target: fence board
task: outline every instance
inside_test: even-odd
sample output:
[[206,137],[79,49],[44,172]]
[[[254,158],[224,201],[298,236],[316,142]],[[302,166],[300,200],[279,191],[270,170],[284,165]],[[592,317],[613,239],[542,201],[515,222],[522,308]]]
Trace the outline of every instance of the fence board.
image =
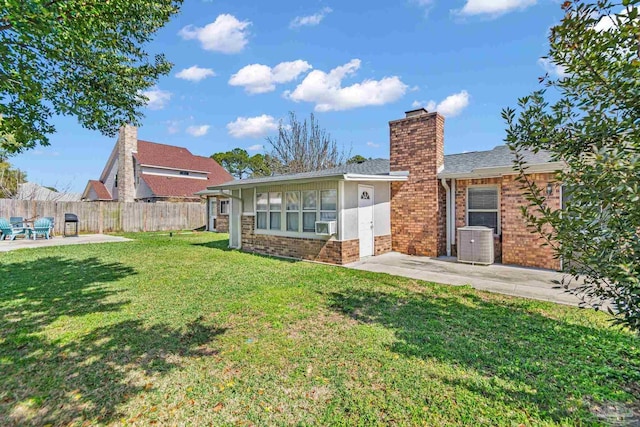
[[0,218],[8,218],[12,216],[20,216],[26,218],[55,217],[55,234],[62,234],[64,225],[64,213],[73,213],[79,216],[79,232],[84,233],[154,231],[193,229],[204,226],[206,222],[206,204],[195,202],[171,203],[132,203],[110,202],[72,202],[0,199]]

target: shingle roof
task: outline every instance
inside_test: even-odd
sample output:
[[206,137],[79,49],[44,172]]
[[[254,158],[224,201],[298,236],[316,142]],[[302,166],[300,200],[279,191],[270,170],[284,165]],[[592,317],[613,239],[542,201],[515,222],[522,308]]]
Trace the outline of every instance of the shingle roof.
[[[485,151],[479,151],[448,155],[445,156],[444,170],[442,173],[450,174],[465,173],[470,173],[474,170],[480,168],[513,166],[514,156],[510,149],[505,145],[500,145],[491,150]],[[550,154],[547,152],[542,152],[534,153],[530,151],[523,152],[525,162],[532,165],[548,163],[552,161]]]
[[102,182],[95,180],[89,180],[88,185],[88,189],[92,187],[97,196],[97,200],[103,200],[107,201],[114,200],[106,187]]
[[352,174],[373,175],[385,175],[389,174],[389,160],[385,159],[374,159],[360,163],[346,164],[333,168],[318,171],[289,174],[239,180],[232,181],[215,187],[231,186],[241,184],[257,184],[281,181],[284,180],[298,180],[319,178],[343,175],[348,173]]
[[194,155],[186,148],[140,140],[138,140],[137,151],[134,155],[139,164],[163,167],[180,170],[209,172],[209,179],[221,184],[234,178],[212,158]]
[[139,176],[148,186],[155,197],[194,198],[199,198],[193,194],[208,187],[219,183],[214,183],[210,180],[206,180],[190,178],[173,177],[144,174],[144,173]]
[[[282,181],[309,179],[337,176],[349,173],[353,174],[374,175],[388,175],[390,171],[390,162],[386,159],[375,159],[359,163],[342,165],[338,167],[319,171],[239,180],[231,181],[215,187],[227,187],[241,184],[244,185],[259,184]],[[444,170],[439,173],[454,174],[472,173],[475,169],[481,168],[509,166],[513,165],[514,156],[507,146],[502,145],[487,151],[480,151],[449,155],[445,155],[444,162]],[[551,156],[546,152],[540,152],[536,154],[529,152],[524,152],[524,158],[527,164],[542,164],[551,162]]]

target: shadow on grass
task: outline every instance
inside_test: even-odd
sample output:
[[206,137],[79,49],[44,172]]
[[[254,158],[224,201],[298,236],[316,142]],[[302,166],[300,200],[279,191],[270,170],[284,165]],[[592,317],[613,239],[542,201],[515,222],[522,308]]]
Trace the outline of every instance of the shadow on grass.
[[354,291],[347,293],[331,293],[329,299],[331,308],[362,323],[381,325],[394,331],[397,339],[390,347],[391,351],[409,357],[434,360],[458,366],[481,375],[486,381],[478,381],[473,375],[452,377],[442,376],[441,381],[519,408],[537,408],[542,419],[549,419],[561,423],[565,420],[590,418],[588,402],[593,401],[621,402],[631,423],[640,421],[634,399],[640,399],[637,386],[640,381],[640,362],[637,339],[613,329],[598,329],[558,321],[513,305],[491,303],[470,293],[464,295],[448,297],[419,293],[400,294],[365,291]]
[[[215,355],[212,340],[226,330],[205,326],[199,318],[178,331],[165,325],[145,326],[140,319],[107,324],[109,313],[118,312],[126,303],[109,284],[136,273],[131,267],[117,263],[105,263],[96,258],[74,260],[57,257],[48,257],[35,260],[0,265],[3,283],[0,287],[0,425],[60,425],[87,420],[107,423],[119,416],[118,406],[142,391],[153,389],[153,379],[179,366],[181,358]],[[54,321],[56,338],[52,339],[47,336]],[[70,337],[65,336],[68,323]]]
[[229,241],[230,240],[226,239],[224,240],[214,240],[206,242],[200,243],[191,243],[192,246],[197,246],[220,250],[225,251],[231,251],[236,249],[231,249],[229,246]]

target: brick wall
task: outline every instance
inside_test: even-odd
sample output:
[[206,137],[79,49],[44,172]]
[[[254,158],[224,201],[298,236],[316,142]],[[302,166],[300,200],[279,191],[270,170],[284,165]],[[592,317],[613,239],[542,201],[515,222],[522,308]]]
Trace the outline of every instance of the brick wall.
[[[558,260],[553,259],[553,251],[548,247],[541,246],[544,242],[539,236],[531,232],[522,216],[520,207],[528,203],[524,198],[521,184],[517,182],[515,174],[498,178],[463,180],[456,180],[456,228],[467,226],[466,206],[467,188],[471,185],[494,185],[498,186],[500,197],[500,212],[501,236],[495,236],[495,252],[496,262],[559,270],[560,264]],[[533,174],[529,176],[542,188],[546,188],[548,182],[554,181],[554,174]],[[554,187],[554,192],[548,200],[552,208],[560,208],[560,189]]]
[[222,215],[218,214],[216,218],[216,231],[222,233],[228,233],[229,231],[229,215],[226,214]]
[[242,249],[246,251],[269,255],[324,262],[335,264],[346,264],[359,260],[359,239],[343,241],[288,237],[258,234],[254,232],[255,216],[243,215],[241,220],[242,234]]
[[[502,249],[503,253],[502,262],[506,264],[515,264],[525,266],[560,270],[560,261],[553,258],[553,251],[550,247],[541,246],[545,241],[537,234],[531,233],[521,212],[520,207],[528,203],[523,196],[522,184],[516,181],[515,176],[505,176],[502,181],[502,218],[503,222],[502,229]],[[546,189],[548,183],[554,181],[554,174],[532,174],[528,176],[542,189]],[[561,205],[560,190],[558,186],[554,186],[552,194],[547,197],[547,205],[553,209],[559,209]]]
[[443,244],[444,228],[444,208],[437,172],[444,162],[444,117],[436,113],[429,113],[425,111],[408,114],[406,118],[390,122],[390,168],[392,172],[409,171],[409,178],[407,182],[394,182],[391,186],[391,228],[393,250],[412,255],[437,256],[446,245],[446,240]]
[[388,252],[392,251],[392,235],[386,235],[384,236],[374,236],[374,256],[380,255]]
[[119,134],[117,143],[118,151],[118,170],[117,174],[118,200],[122,202],[134,202],[136,194],[135,187],[135,178],[133,152],[137,150],[137,128],[130,125],[124,125],[119,130]]

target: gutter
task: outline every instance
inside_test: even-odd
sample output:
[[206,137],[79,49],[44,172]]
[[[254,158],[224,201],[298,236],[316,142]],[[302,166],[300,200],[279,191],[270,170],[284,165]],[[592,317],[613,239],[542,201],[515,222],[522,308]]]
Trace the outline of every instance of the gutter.
[[441,182],[444,187],[446,191],[446,215],[445,213],[446,219],[446,252],[448,257],[451,256],[451,190],[444,177],[443,179],[442,177]]

